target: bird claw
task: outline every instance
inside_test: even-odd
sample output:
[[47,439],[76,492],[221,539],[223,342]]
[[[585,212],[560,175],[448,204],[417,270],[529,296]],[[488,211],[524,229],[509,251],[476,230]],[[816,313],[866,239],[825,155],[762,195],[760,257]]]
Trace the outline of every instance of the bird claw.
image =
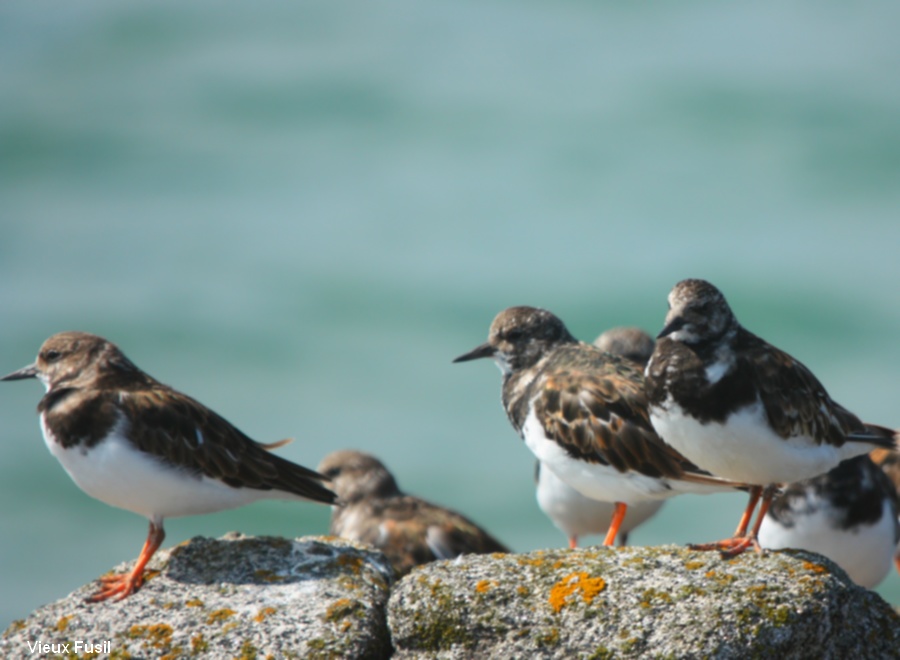
[[719,551],[723,559],[728,559],[736,557],[752,547],[757,553],[762,554],[764,551],[755,536],[744,536],[742,537],[735,537],[710,543],[698,544],[689,544],[689,548],[693,550],[704,551]]
[[99,580],[102,586],[98,591],[89,596],[86,600],[91,603],[104,601],[118,595],[117,600],[121,600],[133,593],[140,587],[143,581],[143,575],[124,574],[122,575],[108,575],[102,576]]

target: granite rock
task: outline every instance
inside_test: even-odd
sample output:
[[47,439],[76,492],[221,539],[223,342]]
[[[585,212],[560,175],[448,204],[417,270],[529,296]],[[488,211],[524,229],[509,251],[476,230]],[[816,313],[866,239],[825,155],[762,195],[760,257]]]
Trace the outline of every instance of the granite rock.
[[876,594],[854,584],[840,568],[818,555],[798,551],[747,553],[726,562],[715,552],[696,552],[679,546],[541,551],[518,555],[474,555],[421,567],[395,585],[388,606],[388,620],[396,658],[684,658],[795,658],[900,657],[900,616]]
[[[233,532],[219,539],[195,538],[172,549],[160,551],[150,564],[157,572],[136,593],[123,600],[91,604],[84,601],[98,586],[92,582],[60,600],[37,610],[24,620],[14,622],[0,639],[0,657],[27,657],[33,643],[69,643],[69,653],[59,657],[166,658],[387,658],[392,653],[384,614],[393,576],[384,555],[360,544],[330,537],[305,537],[293,540],[276,537],[246,537]],[[85,646],[75,647],[76,641],[101,643],[109,641],[111,645],[97,656],[84,653]],[[115,571],[127,571],[132,564],[122,564]]]

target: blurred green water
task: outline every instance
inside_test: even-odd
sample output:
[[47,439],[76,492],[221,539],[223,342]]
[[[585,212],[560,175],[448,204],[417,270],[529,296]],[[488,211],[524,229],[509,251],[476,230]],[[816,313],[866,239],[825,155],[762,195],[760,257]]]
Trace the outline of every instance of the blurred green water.
[[[869,420],[898,426],[900,189],[900,88],[895,75],[900,55],[893,30],[900,8],[886,1],[854,7],[806,2],[729,7],[699,1],[669,7],[595,6],[587,3],[307,4],[54,3],[52,9],[15,0],[0,6],[0,291],[3,374],[30,362],[44,337],[63,329],[85,329],[111,338],[144,370],[202,400],[258,439],[298,438],[281,453],[309,466],[335,448],[358,447],[382,457],[406,489],[466,512],[518,551],[565,543],[534,504],[531,457],[500,410],[498,373],[487,364],[451,365],[449,360],[484,340],[492,315],[511,304],[551,308],[587,341],[612,324],[660,328],[669,287],[684,276],[706,277],[722,287],[744,324],[808,363],[839,400]],[[41,391],[35,383],[12,383],[0,390],[0,521],[0,627],[138,553],[146,523],[82,495],[43,447],[34,410]],[[248,509],[167,522],[168,542],[229,531],[293,535],[326,531],[328,511],[314,506],[264,502]],[[741,496],[676,499],[632,540],[648,544],[716,539],[734,528]],[[900,604],[900,578],[891,574],[879,591]]]

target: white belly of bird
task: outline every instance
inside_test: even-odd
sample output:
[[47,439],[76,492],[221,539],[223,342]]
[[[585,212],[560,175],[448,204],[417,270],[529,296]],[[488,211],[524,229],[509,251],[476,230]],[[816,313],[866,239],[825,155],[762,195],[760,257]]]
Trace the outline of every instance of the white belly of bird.
[[893,512],[889,504],[885,501],[881,518],[873,525],[862,524],[850,529],[839,529],[833,526],[833,514],[825,504],[812,513],[796,515],[794,527],[785,527],[769,516],[765,516],[759,532],[758,539],[763,548],[774,549],[792,548],[812,551],[827,557],[839,565],[859,585],[870,588],[880,583],[892,568],[896,545]]
[[650,419],[657,433],[670,445],[696,465],[718,477],[754,484],[790,483],[815,477],[827,472],[843,460],[865,453],[873,447],[861,442],[847,442],[841,447],[825,444],[816,444],[810,437],[798,436],[785,439],[773,432],[768,424],[762,404],[758,401],[731,414],[724,423],[711,422],[704,424],[685,414],[681,407],[669,399],[663,406],[650,408]]
[[[550,469],[545,466],[541,469],[536,495],[540,508],[567,537],[606,533],[614,511],[614,504],[586,497],[563,481]],[[663,505],[663,500],[657,500],[637,503],[629,507],[620,529],[620,534],[627,534],[652,516]]]
[[622,472],[611,466],[577,459],[570,456],[558,443],[547,437],[532,407],[521,430],[526,444],[538,459],[566,483],[586,497],[607,502],[622,502],[629,505],[644,501],[661,499],[688,492],[695,493],[721,492],[724,488],[645,476],[634,471]]
[[174,467],[153,456],[136,449],[121,433],[122,424],[116,425],[107,437],[89,449],[76,446],[65,449],[58,443],[41,418],[41,424],[47,446],[73,480],[85,493],[110,505],[137,513],[150,518],[166,518],[209,513],[239,507],[264,498],[292,498],[295,496],[283,492],[231,487],[217,480]]

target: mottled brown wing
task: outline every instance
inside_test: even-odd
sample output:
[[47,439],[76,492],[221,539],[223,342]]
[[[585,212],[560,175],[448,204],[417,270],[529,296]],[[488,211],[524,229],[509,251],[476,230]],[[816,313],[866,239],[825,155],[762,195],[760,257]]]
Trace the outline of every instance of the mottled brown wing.
[[130,392],[120,397],[119,403],[129,421],[129,435],[139,449],[167,462],[221,481],[233,487],[285,491],[317,502],[334,503],[335,495],[319,483],[325,478],[314,471],[281,458],[267,450],[266,446],[254,441],[219,415],[189,397],[164,386]]
[[870,452],[869,456],[883,471],[891,481],[899,497],[900,497],[900,452],[895,450],[881,449],[877,449]]
[[460,514],[412,496],[400,496],[372,500],[348,506],[335,511],[331,530],[334,534],[364,542],[380,549],[388,557],[398,576],[406,575],[412,567],[440,559],[452,558],[465,553],[509,552],[506,548],[483,530]]
[[740,355],[759,388],[759,394],[771,427],[783,438],[807,436],[819,444],[825,443],[837,446],[843,445],[848,439],[881,444],[888,441],[877,428],[865,424],[855,415],[831,399],[824,387],[809,369],[786,353],[758,339]]
[[542,393],[535,401],[537,417],[543,422],[545,432],[565,449],[572,457],[590,462],[608,464],[623,472],[631,470],[653,477],[682,477],[686,466],[684,459],[661,441],[654,431],[649,420],[642,376],[635,368],[616,360],[605,360],[586,369],[574,367],[546,371],[538,385]]

